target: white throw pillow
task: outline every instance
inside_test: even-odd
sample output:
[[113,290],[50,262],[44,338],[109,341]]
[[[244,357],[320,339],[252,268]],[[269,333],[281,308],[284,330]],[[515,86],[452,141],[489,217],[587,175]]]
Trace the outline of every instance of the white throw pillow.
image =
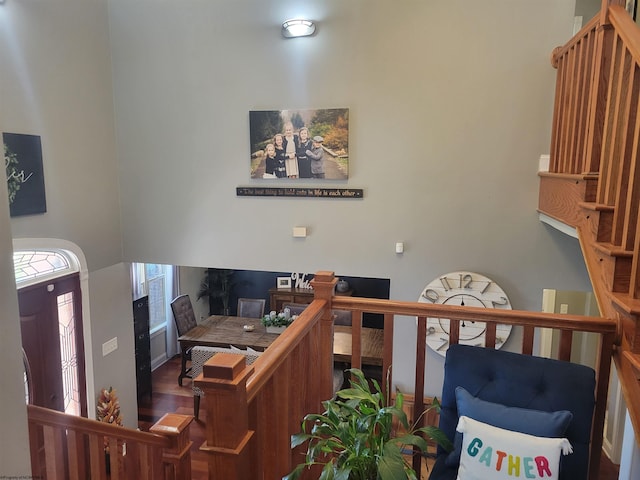
[[572,448],[567,438],[547,438],[534,436],[502,429],[463,416],[458,420],[457,431],[463,434],[462,450],[458,472],[457,480],[539,479],[552,480],[558,480],[561,452],[565,455],[572,453]]

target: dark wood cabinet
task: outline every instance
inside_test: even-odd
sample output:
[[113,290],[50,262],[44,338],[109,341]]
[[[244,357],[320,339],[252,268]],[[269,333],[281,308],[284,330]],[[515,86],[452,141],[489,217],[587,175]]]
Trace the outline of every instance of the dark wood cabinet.
[[150,349],[149,316],[149,310],[148,297],[146,296],[132,302],[133,304],[135,347],[136,373],[137,395],[139,399],[144,395],[148,394],[151,399],[152,389],[151,354]]
[[281,312],[286,304],[293,303],[304,304],[308,304],[313,301],[314,293],[313,289],[299,288],[272,288],[269,290],[270,304],[270,311]]
[[[270,311],[281,312],[286,304],[292,303],[303,304],[308,304],[312,302],[314,297],[314,290],[306,288],[269,288],[270,306]],[[350,289],[349,291],[341,293],[336,292],[336,295],[345,295],[349,296],[353,293]]]

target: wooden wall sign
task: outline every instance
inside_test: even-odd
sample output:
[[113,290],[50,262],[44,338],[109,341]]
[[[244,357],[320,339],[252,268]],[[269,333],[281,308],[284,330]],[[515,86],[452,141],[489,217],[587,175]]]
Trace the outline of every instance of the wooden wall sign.
[[307,197],[322,198],[347,199],[359,199],[363,198],[363,189],[309,187],[305,188],[297,187],[248,187],[237,187],[236,192],[238,196],[282,197],[290,197],[303,198]]

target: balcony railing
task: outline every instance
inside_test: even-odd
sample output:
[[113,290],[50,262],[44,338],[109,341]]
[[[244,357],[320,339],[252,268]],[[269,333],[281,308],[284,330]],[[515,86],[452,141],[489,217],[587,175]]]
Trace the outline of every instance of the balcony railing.
[[[426,356],[427,317],[450,318],[450,343],[457,343],[460,323],[471,320],[486,323],[487,347],[495,347],[497,324],[521,327],[524,335],[519,350],[527,355],[533,352],[534,333],[541,328],[559,330],[561,340],[558,358],[569,360],[572,332],[590,332],[598,335],[596,403],[594,416],[590,463],[591,480],[597,478],[600,457],[612,352],[616,340],[617,324],[610,319],[512,310],[503,310],[339,296],[332,295],[336,281],[332,272],[317,272],[313,281],[315,299],[302,315],[248,368],[242,355],[216,354],[205,364],[204,373],[194,380],[206,392],[207,412],[207,443],[201,448],[210,453],[209,470],[212,478],[265,479],[281,478],[303,459],[301,451],[290,449],[290,435],[299,431],[302,418],[306,413],[319,412],[323,400],[331,397],[333,323],[331,315],[332,309],[352,311],[352,367],[361,366],[360,332],[363,312],[385,315],[383,368],[392,374],[393,342],[394,329],[401,323],[416,328],[415,343],[403,345],[403,352],[414,351],[415,369],[413,388],[415,419],[423,409],[425,379],[441,378],[442,364],[430,365]],[[414,468],[420,471],[422,456],[414,456]]]
[[[397,327],[410,325],[417,332],[412,343],[402,345],[404,354],[413,351],[415,363],[412,390],[414,420],[424,409],[424,382],[441,376],[442,363],[431,364],[426,353],[427,318],[446,318],[450,320],[450,343],[457,344],[461,322],[473,320],[486,323],[486,347],[495,347],[497,324],[522,328],[522,342],[509,348],[531,355],[536,330],[543,328],[559,331],[561,340],[557,357],[566,360],[570,357],[572,332],[589,332],[597,334],[596,390],[590,456],[590,480],[598,477],[611,357],[617,338],[618,324],[610,319],[545,313],[360,298],[333,295],[336,279],[332,272],[317,272],[312,283],[316,297],[294,323],[250,366],[246,365],[244,356],[231,353],[216,354],[203,366],[203,373],[193,381],[205,391],[204,406],[207,410],[206,439],[200,449],[208,454],[209,478],[270,480],[288,474],[303,457],[300,449],[290,450],[290,435],[298,432],[304,415],[311,412],[320,413],[322,400],[332,397],[333,357],[333,309],[350,311],[352,318],[352,344],[351,367],[362,366],[360,334],[364,312],[384,315],[383,368],[392,378],[393,336]],[[48,479],[115,479],[184,480],[191,479],[189,427],[192,416],[167,414],[150,430],[154,433],[144,433],[29,405],[28,410],[33,475]],[[416,471],[421,471],[422,456],[416,455],[413,460]],[[319,472],[305,472],[311,478]]]
[[640,109],[640,29],[623,7],[624,2],[619,0],[603,0],[601,12],[567,43],[553,52],[552,63],[557,69],[556,93],[549,172],[541,173],[539,203],[540,212],[575,229],[577,234],[598,305],[602,316],[619,319],[622,328],[621,343],[613,356],[638,446],[640,444],[640,305],[640,124],[638,120]]
[[93,479],[98,480],[191,480],[191,467],[189,425],[192,420],[191,416],[168,414],[161,418],[151,429],[152,433],[142,432],[110,424],[62,413],[37,406],[28,405],[28,417],[32,474],[34,478],[53,480]]

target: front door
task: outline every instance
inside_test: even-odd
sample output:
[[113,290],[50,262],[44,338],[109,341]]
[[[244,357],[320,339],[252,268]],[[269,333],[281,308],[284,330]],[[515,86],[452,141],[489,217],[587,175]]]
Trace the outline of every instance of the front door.
[[77,273],[18,290],[22,343],[31,372],[30,387],[33,404],[76,415],[87,416],[81,304],[79,277]]

